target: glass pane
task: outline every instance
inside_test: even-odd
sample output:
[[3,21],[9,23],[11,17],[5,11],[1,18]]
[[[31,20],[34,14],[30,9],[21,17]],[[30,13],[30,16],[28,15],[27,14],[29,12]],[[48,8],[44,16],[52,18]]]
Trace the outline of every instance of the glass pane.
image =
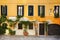
[[23,16],[24,14],[24,6],[18,5],[17,8],[18,6],[17,12],[19,16]]
[[18,15],[21,15],[22,17],[22,7],[17,8],[20,9],[18,11]]
[[40,10],[40,14],[44,13],[43,12],[42,8],[43,8],[41,5]]
[[57,18],[59,17],[59,6],[55,6],[54,9],[54,17]]
[[33,16],[33,6],[28,6],[28,14],[29,16]]
[[43,17],[45,16],[45,6],[38,6],[38,16]]
[[20,23],[18,23],[18,29],[22,29],[22,24]]
[[7,6],[1,6],[1,15],[7,15]]
[[29,25],[29,29],[33,29],[33,23],[30,23]]

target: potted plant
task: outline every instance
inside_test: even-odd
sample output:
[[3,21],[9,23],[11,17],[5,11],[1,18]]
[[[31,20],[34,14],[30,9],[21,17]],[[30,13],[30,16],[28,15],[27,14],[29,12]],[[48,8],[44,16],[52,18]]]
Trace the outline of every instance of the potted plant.
[[15,31],[14,31],[9,28],[8,31],[9,29],[9,34],[11,35],[15,35]]
[[20,23],[24,24],[24,31],[23,32],[24,36],[28,36],[27,27],[27,25],[31,22],[27,21],[21,21]]
[[4,35],[6,33],[7,25],[6,23],[2,23],[2,27],[0,24],[0,35]]
[[[2,15],[0,18],[0,35],[5,34],[6,33],[7,25],[8,24],[4,23],[7,19],[5,15]],[[1,24],[2,24],[2,25],[1,26]]]
[[24,31],[23,32],[24,36],[28,36],[27,27],[27,25],[24,26]]

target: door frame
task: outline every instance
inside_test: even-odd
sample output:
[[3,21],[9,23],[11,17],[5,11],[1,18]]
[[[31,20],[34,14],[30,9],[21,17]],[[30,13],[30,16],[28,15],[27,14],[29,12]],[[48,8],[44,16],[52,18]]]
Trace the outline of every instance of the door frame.
[[[40,36],[39,33],[39,24],[44,22],[38,22],[38,36]],[[45,26],[44,28],[44,36],[45,34]]]

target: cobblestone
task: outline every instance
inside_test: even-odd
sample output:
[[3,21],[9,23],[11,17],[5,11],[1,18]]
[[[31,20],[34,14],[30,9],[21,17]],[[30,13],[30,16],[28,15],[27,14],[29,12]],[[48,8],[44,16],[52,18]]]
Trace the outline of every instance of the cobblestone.
[[26,36],[28,37],[22,36],[13,36],[12,34],[12,36],[0,35],[0,40],[60,40],[60,37],[58,36],[47,36],[47,37],[42,35],[40,36]]

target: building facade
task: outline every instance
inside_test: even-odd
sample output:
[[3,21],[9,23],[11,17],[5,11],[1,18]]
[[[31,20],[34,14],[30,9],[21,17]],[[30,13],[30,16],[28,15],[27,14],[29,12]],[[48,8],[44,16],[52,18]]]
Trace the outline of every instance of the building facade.
[[[16,17],[18,15],[25,17],[30,20],[29,21],[36,21],[37,24],[37,26],[35,27],[34,23],[29,25],[30,27],[28,27],[28,32],[29,32],[29,35],[35,35],[36,34],[35,28],[37,29],[37,33],[38,33],[38,35],[43,35],[46,34],[44,31],[46,30],[44,29],[45,27],[44,27],[44,21],[48,21],[49,22],[49,24],[57,24],[60,25],[60,0],[58,0],[56,1],[56,0],[0,0],[0,16],[3,15],[3,14],[7,16],[7,18],[11,18],[14,20],[13,18]],[[18,27],[18,26],[22,26],[22,24],[17,24],[17,26],[16,26],[16,35],[23,35],[23,27]],[[37,28],[36,27],[37,27]],[[48,33],[48,32],[47,32]]]

